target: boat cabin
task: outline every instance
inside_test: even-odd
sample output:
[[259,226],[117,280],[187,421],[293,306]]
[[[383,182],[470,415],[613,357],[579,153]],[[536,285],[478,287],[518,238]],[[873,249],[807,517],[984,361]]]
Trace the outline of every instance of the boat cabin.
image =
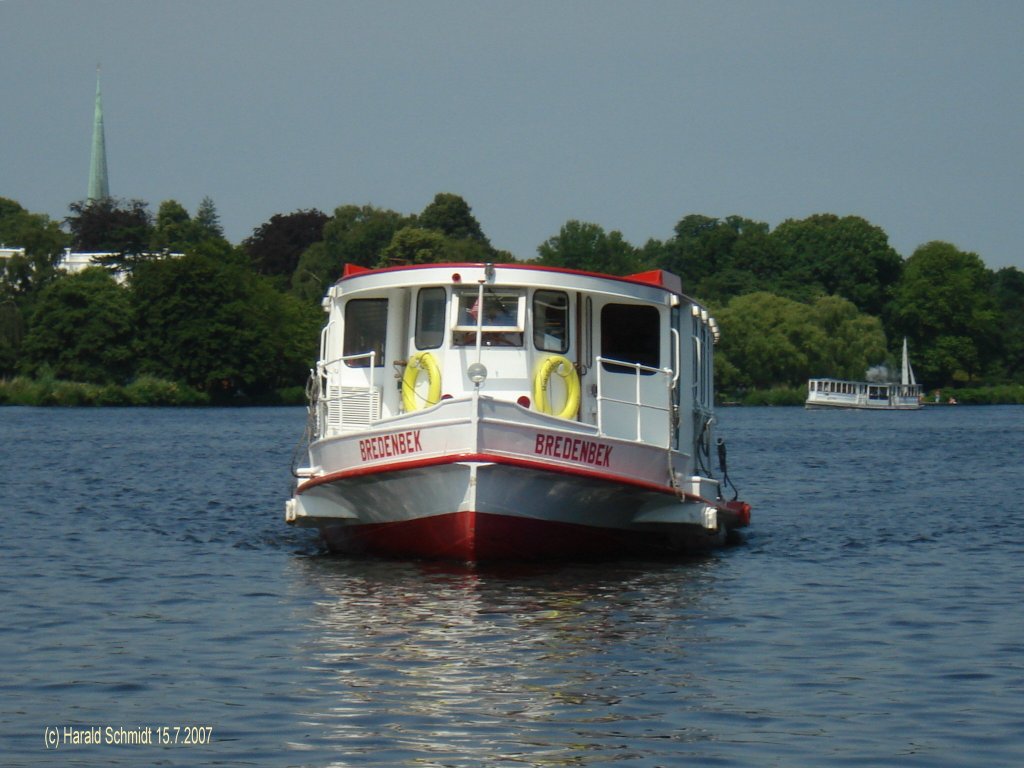
[[620,278],[531,265],[450,264],[409,266],[372,270],[349,266],[323,300],[329,318],[322,332],[320,358],[313,381],[315,440],[366,429],[380,421],[434,408],[445,401],[478,395],[515,403],[522,408],[595,426],[598,434],[688,452],[708,426],[713,406],[712,348],[719,331],[707,311],[682,294],[679,277],[657,270]]

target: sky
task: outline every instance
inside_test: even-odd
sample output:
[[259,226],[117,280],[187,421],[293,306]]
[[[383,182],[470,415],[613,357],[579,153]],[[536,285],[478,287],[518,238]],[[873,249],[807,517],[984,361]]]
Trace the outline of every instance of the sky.
[[672,237],[675,224],[686,215],[739,216],[775,225],[819,213],[860,216],[884,230],[904,258],[924,243],[939,239],[976,254],[992,269],[1024,264],[1024,1],[914,0],[611,1],[586,0],[0,0],[0,106],[0,195],[60,221],[87,192],[97,64],[101,79],[111,195],[147,201],[154,214],[163,200],[175,199],[193,213],[206,195],[214,201],[228,240],[238,243],[276,214],[365,203],[407,214],[420,212],[441,191],[463,196],[494,246],[528,259],[570,219],[595,223],[637,245]]

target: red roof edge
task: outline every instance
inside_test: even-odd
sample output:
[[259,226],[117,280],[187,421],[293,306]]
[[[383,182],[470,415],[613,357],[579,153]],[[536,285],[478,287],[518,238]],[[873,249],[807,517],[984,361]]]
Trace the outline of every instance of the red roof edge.
[[647,284],[662,288],[678,294],[682,294],[682,282],[680,277],[673,273],[659,269],[655,269],[626,276],[625,279],[635,282]]
[[[522,263],[497,263],[496,267],[518,269],[530,269],[571,274],[587,275],[615,280],[620,280],[652,286],[678,294],[682,294],[682,280],[678,275],[661,269],[656,269],[624,276],[619,276],[559,267]],[[369,272],[381,272],[438,267],[484,266],[484,263],[434,263],[410,265],[401,265],[379,268],[369,268],[345,262],[341,279],[345,279]]]
[[372,271],[370,268],[350,263],[345,263],[343,269],[342,278],[347,278],[354,275],[366,272]]

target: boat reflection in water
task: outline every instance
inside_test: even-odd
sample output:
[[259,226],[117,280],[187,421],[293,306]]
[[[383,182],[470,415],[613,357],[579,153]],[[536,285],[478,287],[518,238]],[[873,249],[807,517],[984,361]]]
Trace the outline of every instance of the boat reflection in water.
[[[574,764],[615,757],[627,732],[632,746],[648,737],[655,749],[708,736],[671,721],[688,709],[687,699],[703,696],[694,664],[711,646],[697,619],[715,588],[714,561],[563,566],[519,565],[499,570],[449,564],[379,562],[318,557],[300,561],[301,573],[323,597],[312,605],[309,646],[295,650],[305,663],[319,670],[316,700],[334,702],[328,710],[302,713],[311,743],[293,746],[306,750],[329,749],[358,765],[477,765],[499,757],[531,763]],[[651,711],[651,697],[664,701],[664,712]],[[645,698],[643,716],[631,703]]]

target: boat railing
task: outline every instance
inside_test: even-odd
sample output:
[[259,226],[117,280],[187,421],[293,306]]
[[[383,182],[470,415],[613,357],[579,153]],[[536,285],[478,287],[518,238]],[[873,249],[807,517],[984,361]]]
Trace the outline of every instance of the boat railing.
[[[376,384],[377,371],[376,360],[377,352],[372,352],[349,355],[318,363],[319,396],[316,403],[318,435],[324,437],[367,427],[381,418],[381,387]],[[368,371],[366,384],[353,380],[352,373],[361,369]],[[368,361],[368,365],[352,365],[364,360]]]
[[[669,368],[660,368],[599,356],[595,356],[598,372],[596,397],[597,407],[596,421],[599,434],[661,445],[668,448],[671,441],[671,431],[667,426],[671,420],[672,407],[671,392],[677,378],[675,371]],[[619,369],[631,369],[634,381],[630,397],[621,392],[618,396],[608,394],[609,386],[605,376],[623,377],[623,372],[609,372],[606,366],[614,366]],[[643,394],[650,395],[651,387],[641,387],[645,381],[650,382],[650,376],[660,377],[664,382],[665,397],[661,403],[645,402]],[[609,411],[614,408],[632,412],[632,418],[627,419],[632,426],[632,431],[622,435],[627,420],[615,419],[615,429],[609,429]],[[643,418],[652,415],[656,418],[650,419]]]

